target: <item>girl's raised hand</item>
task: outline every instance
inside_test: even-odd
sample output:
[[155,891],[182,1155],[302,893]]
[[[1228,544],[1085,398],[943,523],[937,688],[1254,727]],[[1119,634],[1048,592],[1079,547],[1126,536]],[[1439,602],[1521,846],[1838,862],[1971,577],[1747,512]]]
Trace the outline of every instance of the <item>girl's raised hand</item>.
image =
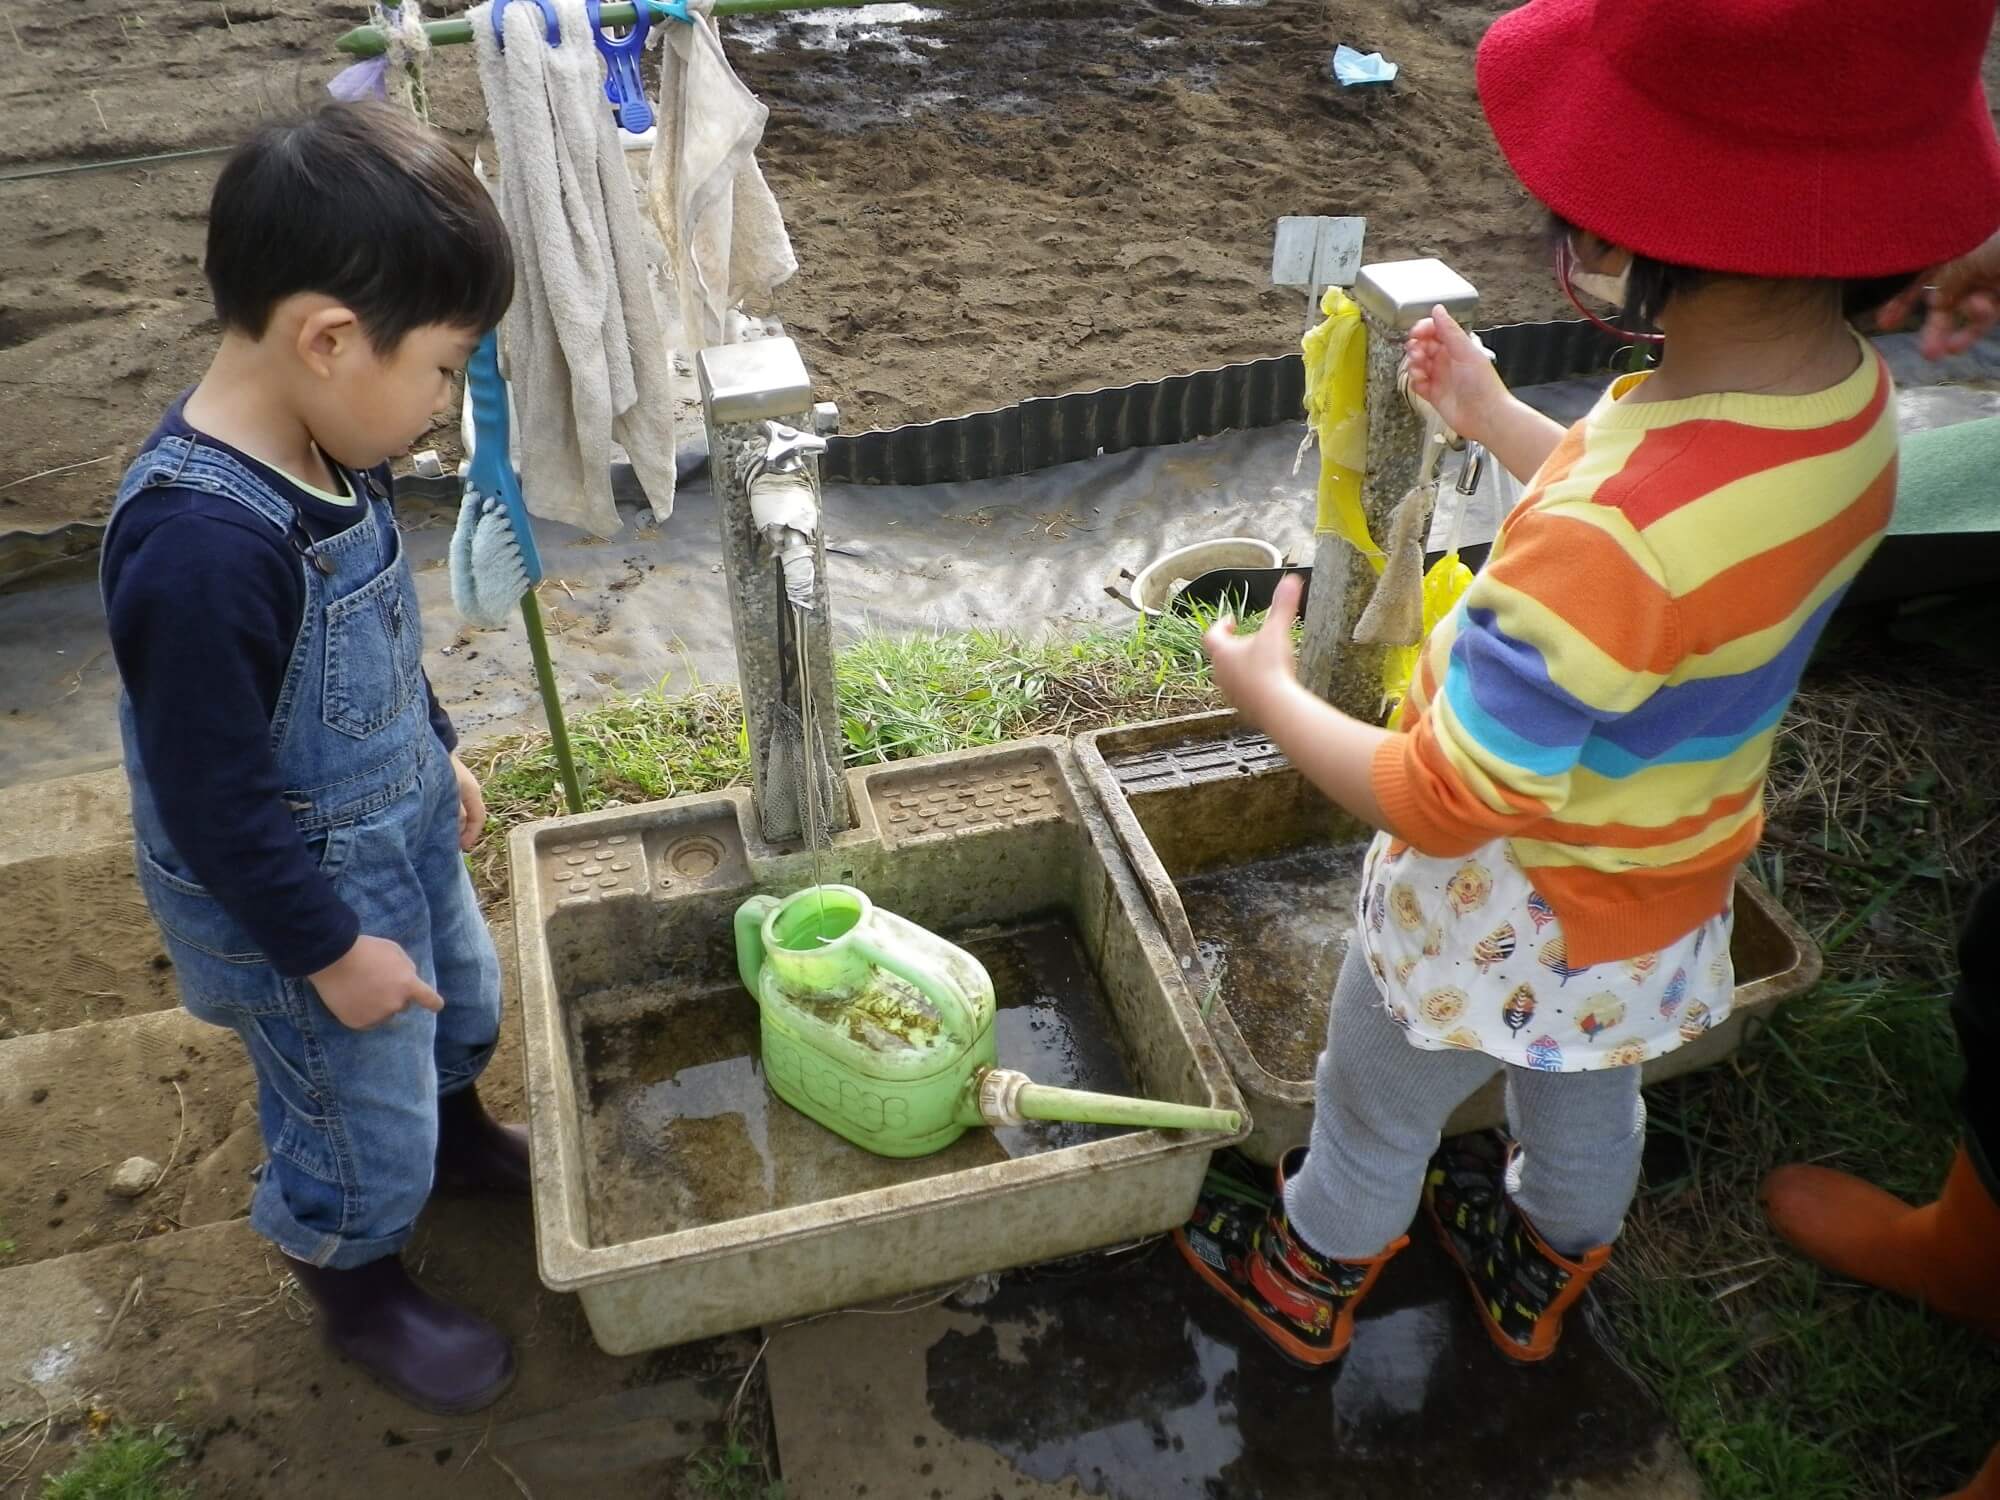
[[1233,616],[1223,616],[1205,634],[1202,642],[1211,662],[1213,679],[1227,701],[1259,728],[1264,710],[1283,689],[1295,680],[1295,662],[1291,631],[1297,619],[1303,586],[1296,574],[1281,579],[1269,611],[1255,635],[1239,635]]
[[1455,432],[1471,440],[1487,444],[1491,436],[1492,414],[1509,397],[1504,383],[1482,347],[1440,306],[1413,327],[1405,344],[1411,389],[1434,407]]

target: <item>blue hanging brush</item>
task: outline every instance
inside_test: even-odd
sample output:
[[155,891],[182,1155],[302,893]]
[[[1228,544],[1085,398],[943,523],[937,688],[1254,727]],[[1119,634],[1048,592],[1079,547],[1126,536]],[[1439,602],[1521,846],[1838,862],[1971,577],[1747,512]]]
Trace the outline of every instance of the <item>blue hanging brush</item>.
[[572,814],[585,810],[556,686],[535,588],[544,573],[517,476],[512,465],[507,386],[498,368],[497,332],[487,332],[468,363],[466,376],[473,416],[472,450],[460,513],[450,549],[452,598],[461,615],[477,627],[500,628],[517,601],[527,632],[538,683],[567,802]]

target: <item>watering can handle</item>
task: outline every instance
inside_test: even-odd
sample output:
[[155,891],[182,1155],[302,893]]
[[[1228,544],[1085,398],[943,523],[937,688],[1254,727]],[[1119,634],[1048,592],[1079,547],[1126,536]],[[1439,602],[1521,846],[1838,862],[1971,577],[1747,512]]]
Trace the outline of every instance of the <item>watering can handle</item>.
[[760,998],[760,979],[766,956],[761,928],[769,914],[779,903],[776,898],[766,895],[749,897],[738,909],[734,918],[734,926],[739,973],[745,987],[753,997]]
[[940,976],[920,970],[857,933],[854,938],[855,950],[869,962],[916,988],[938,1012],[943,1030],[951,1042],[960,1047],[970,1045],[973,1032],[973,1017],[965,998],[956,986]]

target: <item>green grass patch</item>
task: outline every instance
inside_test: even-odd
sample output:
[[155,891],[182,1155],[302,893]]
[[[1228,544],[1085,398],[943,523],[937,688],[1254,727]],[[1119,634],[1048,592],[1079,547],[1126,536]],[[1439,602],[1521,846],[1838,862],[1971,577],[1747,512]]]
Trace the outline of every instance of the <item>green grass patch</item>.
[[769,1444],[757,1441],[749,1432],[733,1427],[719,1444],[694,1454],[687,1463],[686,1480],[689,1493],[699,1500],[784,1500],[785,1485],[771,1476]]
[[[1171,616],[1119,630],[1104,628],[1032,638],[1001,631],[864,636],[842,647],[836,658],[838,717],[846,763],[864,765],[1048,734],[1060,735],[1218,706],[1200,643],[1203,620]],[[567,728],[590,808],[708,792],[742,784],[749,778],[749,743],[739,695],[733,686],[699,686],[671,696],[659,691],[593,708],[570,719]],[[532,731],[467,752],[489,803],[489,834],[475,865],[483,895],[492,897],[505,887],[505,827],[565,811],[547,734]]]
[[66,1468],[41,1480],[40,1500],[194,1500],[191,1488],[168,1484],[164,1475],[186,1456],[185,1446],[169,1427],[158,1426],[148,1429],[116,1428],[81,1448]]
[[1918,1203],[1935,1196],[1960,1135],[1954,1100],[1962,1069],[1946,1006],[1955,977],[1955,935],[2000,787],[2000,696],[1985,688],[1912,686],[1945,679],[1936,660],[1899,659],[1858,674],[1812,680],[1800,698],[1773,766],[1771,827],[1757,869],[1823,946],[1827,975],[1813,993],[1786,1006],[1731,1064],[1652,1090],[1648,1180],[1612,1268],[1622,1294],[1610,1303],[1629,1358],[1663,1399],[1714,1500],[1933,1500],[1964,1485],[2000,1436],[2000,1362],[1980,1339],[1897,1299],[1830,1278],[1770,1235],[1757,1198],[1761,1179],[1776,1166],[1804,1159],[1848,1170]]

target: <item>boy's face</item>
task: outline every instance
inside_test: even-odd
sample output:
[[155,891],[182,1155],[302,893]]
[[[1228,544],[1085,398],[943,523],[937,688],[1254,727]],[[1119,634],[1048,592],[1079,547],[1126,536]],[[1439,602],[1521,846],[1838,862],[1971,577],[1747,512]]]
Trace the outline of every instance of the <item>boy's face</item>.
[[307,425],[320,449],[335,461],[354,469],[366,469],[405,453],[429,428],[436,417],[457,411],[458,378],[482,336],[478,330],[442,324],[423,325],[411,330],[389,354],[378,353],[356,322],[320,328],[306,360],[315,377],[307,383]]

